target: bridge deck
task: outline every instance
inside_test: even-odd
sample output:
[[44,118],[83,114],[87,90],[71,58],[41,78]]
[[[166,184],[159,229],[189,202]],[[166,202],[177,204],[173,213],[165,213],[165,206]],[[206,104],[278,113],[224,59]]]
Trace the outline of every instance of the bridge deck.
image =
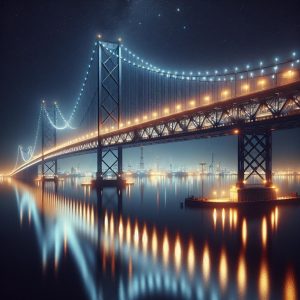
[[[237,134],[241,131],[265,130],[267,128],[273,130],[295,127],[300,125],[300,80],[292,83],[281,86],[210,104],[193,108],[129,126],[101,134],[100,138],[103,148],[107,148],[128,147],[148,143],[159,143],[180,140],[226,135]],[[44,160],[56,159],[96,151],[98,144],[98,137],[96,132],[91,132],[86,135],[61,144],[44,152],[45,153]],[[29,167],[41,163],[42,155],[39,154],[30,161],[23,164],[9,174],[13,176]]]

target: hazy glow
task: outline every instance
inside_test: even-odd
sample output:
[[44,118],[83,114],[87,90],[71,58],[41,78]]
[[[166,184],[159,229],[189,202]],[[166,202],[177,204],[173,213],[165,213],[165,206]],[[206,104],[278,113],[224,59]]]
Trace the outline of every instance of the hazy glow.
[[165,265],[168,263],[169,257],[169,242],[167,232],[165,231],[163,239],[163,245],[162,249],[163,255],[163,261]]
[[297,285],[294,273],[292,269],[291,268],[289,268],[286,274],[284,286],[284,299],[287,300],[296,300],[297,298]]
[[139,231],[137,221],[135,222],[134,231],[134,238],[133,236],[134,241],[134,245],[137,247],[138,247],[139,241]]
[[240,254],[238,265],[237,276],[238,292],[241,298],[243,298],[245,294],[247,285],[247,272],[246,267],[245,254],[243,253]]
[[217,221],[217,212],[216,208],[214,208],[213,213],[213,217],[214,227],[216,227]]
[[208,102],[210,101],[210,96],[205,96],[204,99],[207,103]]
[[245,218],[244,217],[242,224],[242,242],[244,247],[246,246],[247,240],[247,223]]
[[263,258],[261,263],[259,277],[259,291],[260,299],[263,300],[269,299],[269,276],[267,263],[265,259],[266,258]]
[[266,80],[264,79],[260,79],[257,83],[259,87],[263,88],[266,84]]
[[225,291],[227,286],[228,276],[228,269],[226,253],[224,249],[224,247],[221,251],[219,267],[219,278],[220,284],[222,291]]
[[126,240],[129,245],[131,242],[131,227],[129,218],[128,217],[126,228]]
[[[104,223],[104,230],[107,235],[108,232],[108,219],[107,212],[105,212]],[[82,211],[81,207],[80,205],[80,216]]]
[[249,84],[246,84],[242,85],[241,89],[242,87],[242,91],[247,92],[248,92],[250,88]]
[[114,218],[113,214],[111,214],[110,221],[110,234],[112,238],[114,235]]
[[189,275],[192,276],[194,274],[195,264],[195,251],[193,242],[190,239],[189,243],[188,248],[187,260],[188,268]]
[[142,236],[142,241],[143,251],[145,252],[147,251],[148,241],[148,236],[146,224],[144,224]]
[[180,240],[178,234],[176,237],[174,251],[174,260],[176,271],[179,272],[181,268],[181,257],[182,253]]
[[123,222],[122,217],[121,215],[119,222],[119,230],[118,228],[119,234],[119,240],[122,245],[124,233]]
[[267,243],[267,220],[265,216],[264,216],[262,220],[261,228],[261,232],[262,242],[263,248],[265,248]]
[[154,259],[158,258],[157,257],[158,243],[157,235],[155,227],[153,230],[152,237],[152,251]]
[[209,280],[210,274],[210,258],[209,249],[207,243],[205,243],[204,250],[203,250],[202,267],[203,277],[206,284]]
[[222,212],[222,228],[224,229],[225,224],[225,220],[226,214],[225,215],[225,210],[223,207]]
[[233,220],[234,226],[236,229],[237,225],[238,219],[238,214],[237,209],[234,209],[233,214]]

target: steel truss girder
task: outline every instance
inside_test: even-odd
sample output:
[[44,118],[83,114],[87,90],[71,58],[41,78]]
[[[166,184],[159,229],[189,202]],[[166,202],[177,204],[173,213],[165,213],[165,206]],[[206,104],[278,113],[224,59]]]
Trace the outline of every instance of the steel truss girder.
[[[286,95],[277,95],[263,99],[251,99],[244,103],[237,103],[231,104],[231,107],[214,108],[204,111],[199,110],[186,116],[180,116],[173,119],[158,120],[156,125],[154,120],[152,124],[146,125],[126,133],[108,134],[103,137],[102,142],[103,146],[107,146],[144,140],[161,138],[167,136],[174,137],[178,134],[196,132],[200,132],[205,130],[222,129],[222,127],[237,127],[253,123],[259,124],[260,121],[273,120],[283,117],[293,116],[299,114],[300,116],[300,106],[299,95],[292,96]],[[124,135],[129,138],[124,141]]]

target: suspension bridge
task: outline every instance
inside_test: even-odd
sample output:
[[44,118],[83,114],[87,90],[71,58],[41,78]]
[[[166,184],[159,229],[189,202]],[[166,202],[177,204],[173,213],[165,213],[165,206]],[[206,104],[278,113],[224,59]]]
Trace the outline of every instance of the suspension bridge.
[[272,131],[300,126],[300,62],[295,52],[286,59],[275,58],[268,63],[261,61],[257,64],[211,71],[173,71],[157,66],[128,49],[122,42],[105,42],[99,37],[95,42],[79,94],[69,115],[65,115],[57,102],[42,101],[33,145],[26,148],[19,146],[16,163],[9,176],[23,178],[36,178],[39,172],[42,180],[57,180],[57,160],[67,157],[93,152],[97,154],[97,168],[96,183],[102,187],[106,185],[119,185],[123,184],[122,169],[122,152],[125,147],[192,139],[229,135],[236,135],[238,140],[238,184],[241,188],[251,177],[259,178],[261,185],[272,186]]

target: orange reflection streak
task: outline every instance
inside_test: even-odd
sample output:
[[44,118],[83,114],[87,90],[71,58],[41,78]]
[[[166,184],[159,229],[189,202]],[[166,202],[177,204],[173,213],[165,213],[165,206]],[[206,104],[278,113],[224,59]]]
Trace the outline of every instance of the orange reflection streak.
[[259,290],[259,295],[261,300],[269,299],[269,276],[267,263],[265,258],[263,258],[261,262],[259,278],[259,286],[258,284]]
[[232,223],[233,219],[232,208],[230,208],[229,211],[229,224],[231,230],[232,228]]
[[157,235],[155,227],[153,230],[152,239],[152,251],[154,259],[158,258],[157,257],[158,243]]
[[128,217],[126,228],[126,240],[129,245],[131,241],[131,229],[130,220]]
[[270,218],[271,220],[271,227],[273,231],[275,227],[275,212],[272,211],[271,214]]
[[279,212],[277,205],[275,208],[275,228],[277,229],[278,226]]
[[246,246],[247,240],[247,223],[245,218],[244,217],[242,224],[242,242],[244,247]]
[[263,248],[265,248],[267,243],[267,220],[265,216],[264,215],[262,222],[261,228],[262,244]]
[[190,240],[189,243],[188,248],[187,261],[188,267],[188,271],[190,276],[193,276],[195,267],[195,254],[194,245],[192,240]]
[[233,214],[233,218],[234,228],[238,227],[237,226],[238,218],[238,214],[237,209],[234,209]]
[[148,243],[148,236],[146,224],[144,224],[142,236],[142,241],[143,251],[145,252],[147,251]]
[[228,269],[226,253],[224,249],[224,247],[221,251],[219,267],[219,278],[220,284],[222,291],[225,291],[227,286],[228,273]]
[[[106,235],[108,231],[108,219],[107,212],[105,212],[104,221],[104,231]],[[80,212],[81,210],[81,205],[80,207]]]
[[123,242],[124,230],[122,216],[120,216],[119,222],[119,226],[118,230],[119,234],[119,239],[121,245]]
[[178,234],[176,236],[174,251],[174,259],[176,271],[178,272],[180,271],[181,263],[181,255],[182,253],[180,240]]
[[110,221],[110,237],[113,238],[114,236],[114,217],[112,213],[111,212]]
[[134,234],[134,243],[135,247],[138,247],[139,243],[139,231],[137,221],[135,221]]
[[[87,223],[90,224],[90,207],[88,204],[87,211]],[[77,207],[74,207],[74,213],[76,208]]]
[[[95,218],[94,207],[91,211],[91,226],[94,227],[95,222]],[[78,214],[78,209],[77,211]],[[78,206],[76,207],[78,208]]]
[[202,267],[203,275],[205,284],[206,283],[208,283],[210,275],[210,260],[209,249],[207,243],[205,243],[204,250],[203,250]]
[[247,274],[246,265],[245,256],[244,252],[242,252],[239,258],[237,274],[237,276],[238,292],[240,297],[243,298],[245,295],[247,284]]
[[66,224],[64,227],[64,253],[66,256],[67,250],[67,233]]
[[216,228],[217,220],[217,211],[215,207],[213,211],[213,216],[214,228]]
[[225,221],[226,213],[225,215],[225,210],[223,207],[222,212],[222,228],[223,230],[225,225]]
[[162,246],[163,254],[163,261],[165,265],[168,263],[169,255],[169,246],[168,235],[166,231],[165,231],[163,239],[163,248]]
[[296,300],[297,298],[297,287],[295,278],[293,270],[290,268],[289,268],[286,274],[284,286],[284,293],[283,298],[286,300]]

